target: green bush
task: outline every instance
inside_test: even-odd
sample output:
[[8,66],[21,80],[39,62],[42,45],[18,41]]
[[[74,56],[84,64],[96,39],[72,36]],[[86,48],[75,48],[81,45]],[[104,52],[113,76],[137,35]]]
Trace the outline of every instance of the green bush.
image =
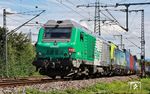
[[8,38],[7,42],[8,44],[8,48],[7,46],[8,52],[7,50],[8,56],[8,63],[6,67],[4,56],[5,56],[5,42],[4,35],[6,31],[5,29],[1,28],[0,29],[0,40],[1,38],[0,43],[0,47],[1,45],[0,50],[0,75],[1,77],[5,77],[6,75],[6,68],[8,68],[8,76],[11,77],[29,76],[33,74],[35,70],[34,65],[33,67],[32,62],[35,56],[35,49],[33,45],[31,43],[27,36],[28,35],[26,35],[22,33],[14,33],[9,35]]

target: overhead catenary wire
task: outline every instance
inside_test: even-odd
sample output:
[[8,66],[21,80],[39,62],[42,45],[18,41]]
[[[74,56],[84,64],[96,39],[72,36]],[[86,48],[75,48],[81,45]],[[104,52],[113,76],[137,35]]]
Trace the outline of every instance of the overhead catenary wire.
[[[76,7],[76,5],[72,2],[68,0],[65,1],[71,4]],[[86,11],[86,10],[80,8],[81,10]]]
[[[132,26],[135,19],[137,15],[135,13],[134,16],[132,18],[130,25],[130,27],[134,27]],[[135,24],[134,23],[134,25],[135,25]]]
[[[134,16],[133,17],[133,18],[131,22],[133,23],[133,19],[134,20],[136,15]],[[132,34],[138,38],[140,36],[138,36],[134,34]],[[125,10],[120,10],[123,12],[125,12]],[[131,26],[133,24],[129,25]],[[135,25],[135,24],[134,23],[134,25]],[[134,26],[132,26],[132,27],[133,27]],[[126,33],[126,32],[125,31],[125,33]]]
[[128,1],[126,0],[120,0],[119,3],[122,3]]
[[[139,49],[140,49],[142,48],[138,46],[138,45],[131,41],[126,37],[124,37],[126,40],[132,44]],[[122,35],[121,33],[117,31],[118,33]],[[112,27],[113,27],[113,26],[112,25]],[[115,28],[115,27],[114,26],[114,28]]]
[[[59,4],[60,2],[57,1],[57,2],[55,0],[48,0],[48,3],[44,1],[44,2],[42,0],[38,0],[39,4],[44,5],[44,7],[46,6],[46,7],[49,7],[50,4],[57,4],[57,7],[62,7],[62,5]],[[50,18],[50,15],[49,14],[47,15],[47,14],[45,14],[45,19],[49,19]],[[44,8],[47,12],[51,12],[52,13],[51,9],[49,8],[49,9]],[[64,15],[67,15],[67,13],[64,13],[64,12],[63,13]],[[49,4],[49,3],[51,3]],[[73,12],[71,11],[71,12]],[[69,13],[71,13],[69,12]],[[60,0],[59,0],[60,1]],[[60,12],[59,12],[60,13]]]
[[[119,24],[119,26],[123,28],[124,30],[126,29],[122,27],[119,22],[115,19],[109,11],[107,11],[110,16],[114,19],[116,24]],[[138,48],[139,48],[141,47],[137,47],[139,46],[137,45],[131,41],[129,40],[127,39],[129,38],[126,38],[127,40]],[[107,18],[112,20],[112,19],[102,12],[101,12],[106,18],[107,16]]]
[[[107,11],[113,19],[115,19],[115,23],[120,25],[121,26],[120,24],[112,15],[109,11]],[[125,39],[128,41],[138,48],[141,48],[133,42],[131,41],[127,38]],[[107,18],[112,20],[112,19],[102,12],[101,12],[106,18],[107,16]]]
[[[22,18],[26,20],[30,20],[28,18],[21,14],[13,14],[16,16]],[[29,18],[29,15],[28,16]]]
[[[108,13],[113,19],[115,23],[123,29],[125,30],[125,29],[119,22],[108,10],[109,9],[105,9]],[[105,14],[101,11],[100,11],[104,16],[110,19],[112,19],[110,17]],[[112,10],[115,11],[124,11],[120,9],[121,10]]]
[[111,17],[116,21],[114,22],[118,22],[117,23],[122,29],[126,30],[119,22],[110,12],[108,9],[106,10]]
[[[29,23],[27,24],[23,26],[43,26],[40,24],[33,23]],[[6,17],[8,18],[13,21],[14,21],[18,23],[23,23],[21,21],[14,19],[10,17]],[[14,23],[13,24],[14,26]]]
[[7,16],[7,18],[8,18],[18,23],[23,23],[20,21]]
[[[110,15],[113,19],[114,18],[115,22],[118,22],[116,23],[121,24],[113,17],[114,16],[110,13],[111,12],[107,10],[109,9],[106,9],[102,11],[107,11]],[[125,9],[113,10],[111,8],[111,11],[120,11],[125,12]],[[108,15],[107,17],[104,13],[101,14],[105,15],[108,19]],[[134,37],[135,35],[138,39],[138,36],[134,34]],[[134,18],[135,18],[135,17],[134,16]],[[122,25],[120,25],[120,26],[121,26]]]
[[[60,0],[56,0],[58,1]],[[83,0],[79,0],[81,1]],[[122,0],[122,1],[123,1],[124,0]]]
[[[136,39],[140,40],[141,37],[140,37],[133,33],[129,33],[135,36],[133,37],[136,37]],[[132,19],[131,24],[131,25],[129,26],[134,27],[133,24],[133,20],[136,18],[134,17],[138,15],[134,15]],[[129,31],[131,31],[130,29]],[[125,33],[127,33],[126,31]],[[129,11],[129,13],[130,13],[130,12]],[[136,20],[136,22],[137,22],[137,21]],[[135,24],[134,23],[134,25],[135,25]],[[134,28],[134,30],[135,30],[135,29]]]
[[[44,10],[34,10],[36,11],[31,11],[21,12],[15,13],[13,14],[17,14],[28,15],[36,15],[38,13],[36,12],[40,12]],[[36,14],[32,14],[32,13],[36,13]]]
[[[114,16],[110,13],[111,12],[107,10],[109,9],[105,9],[115,21],[116,22],[119,24],[121,24],[113,17]],[[112,19],[110,18],[105,14],[101,12],[101,13],[107,17],[107,18]],[[124,9],[122,10],[117,10],[118,11],[123,11],[124,13]],[[134,34],[137,38],[139,37]],[[120,25],[120,26],[121,26],[122,25]],[[116,10],[115,10],[115,11],[116,11]]]
[[[85,3],[88,1],[86,0],[79,0],[77,1]],[[83,2],[83,1],[84,1],[85,2]]]
[[125,39],[131,43],[138,48],[140,49],[142,48],[138,46],[138,45],[131,41],[126,37]]
[[101,11],[100,11],[102,15],[103,15],[107,18],[112,21],[117,25],[116,21],[115,21],[108,16],[104,13]]
[[72,8],[65,4],[60,2],[59,0],[55,0],[67,8],[70,9],[80,16],[84,18],[87,18],[81,14],[80,13],[76,11]]
[[15,32],[23,26],[30,22],[31,21],[39,16],[46,11],[44,10],[40,12],[40,13],[33,17],[32,18],[21,25],[17,27],[10,32],[7,33],[7,35],[13,34]]
[[[77,5],[70,1],[71,0],[66,0],[66,1],[76,7]],[[78,8],[81,10],[85,12],[87,12],[87,11],[81,8]],[[89,15],[91,19],[92,16]],[[87,14],[89,14],[88,12]]]

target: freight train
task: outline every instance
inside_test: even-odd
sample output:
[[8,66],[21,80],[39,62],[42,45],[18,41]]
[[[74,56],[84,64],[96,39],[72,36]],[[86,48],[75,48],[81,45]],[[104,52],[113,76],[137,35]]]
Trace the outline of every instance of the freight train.
[[84,76],[88,77],[93,76],[99,77],[105,75],[111,76],[112,75],[126,75],[133,74],[136,72],[137,68],[136,66],[137,62],[136,57],[131,54],[128,50],[124,49],[123,50],[118,48],[118,46],[114,44],[115,43],[109,41],[109,42],[105,40],[99,36],[96,35],[98,34],[93,33],[86,28],[73,21],[69,20],[56,21],[54,20],[49,20],[44,26],[40,28],[38,36],[38,40],[36,44],[36,52],[37,54],[33,64],[39,72],[40,74],[45,75],[46,75],[55,79],[56,76],[60,76],[61,78],[66,77],[80,77]]

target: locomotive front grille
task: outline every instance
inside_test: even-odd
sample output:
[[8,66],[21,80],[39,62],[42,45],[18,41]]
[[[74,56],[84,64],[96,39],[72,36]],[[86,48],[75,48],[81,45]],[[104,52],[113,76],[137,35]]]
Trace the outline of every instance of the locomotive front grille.
[[52,49],[48,49],[47,52],[48,55],[62,55],[63,53],[63,49],[58,48],[60,49],[56,48],[50,48]]

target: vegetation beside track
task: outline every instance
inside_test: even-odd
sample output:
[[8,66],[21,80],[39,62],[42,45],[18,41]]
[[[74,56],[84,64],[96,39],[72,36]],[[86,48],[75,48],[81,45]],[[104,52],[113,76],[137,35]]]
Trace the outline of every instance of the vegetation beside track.
[[113,83],[106,82],[98,83],[92,86],[87,87],[80,89],[76,90],[78,89],[69,89],[62,91],[56,91],[42,92],[38,90],[34,89],[29,89],[25,92],[28,94],[149,94],[150,92],[150,78],[144,78],[137,81],[141,82],[141,91],[139,88],[134,90],[135,89],[130,89],[128,82],[129,82],[131,81],[126,82],[116,81],[111,82]]
[[[20,77],[29,76],[34,74],[35,68],[32,64],[32,62],[35,56],[35,50],[32,44],[31,45],[31,41],[29,40],[27,35],[22,33],[14,33],[7,36],[7,40],[8,46],[7,48],[8,58],[7,57],[8,61],[6,65],[5,60],[5,32],[7,31],[8,33],[8,30],[5,30],[6,29],[0,27],[0,77],[7,77],[5,76],[13,77]],[[8,71],[8,72],[5,71],[9,70]]]

